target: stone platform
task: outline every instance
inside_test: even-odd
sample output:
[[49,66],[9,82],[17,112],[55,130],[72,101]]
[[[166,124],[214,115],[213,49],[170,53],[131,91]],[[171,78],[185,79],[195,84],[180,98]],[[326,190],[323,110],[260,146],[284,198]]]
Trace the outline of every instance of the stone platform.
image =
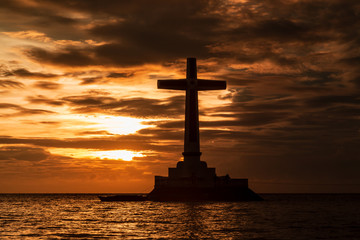
[[169,168],[169,177],[159,176],[155,176],[155,185],[153,190],[148,195],[148,200],[159,201],[247,201],[262,200],[261,197],[248,188],[248,179],[232,179],[229,175],[223,176],[216,176],[215,168],[208,168],[206,162],[200,161],[196,164],[192,162],[179,161],[176,168]]

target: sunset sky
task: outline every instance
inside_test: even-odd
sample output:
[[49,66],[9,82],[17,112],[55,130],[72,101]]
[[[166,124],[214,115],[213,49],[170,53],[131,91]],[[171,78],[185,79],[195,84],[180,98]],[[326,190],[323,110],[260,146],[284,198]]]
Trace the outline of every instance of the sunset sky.
[[183,152],[184,91],[157,90],[157,79],[180,79],[185,77],[186,57],[196,57],[198,62],[198,78],[227,80],[227,90],[199,92],[200,132],[202,159],[220,175],[228,174],[235,178],[249,178],[250,187],[257,192],[360,192],[360,1],[356,0],[207,0],[136,0],[132,1],[114,0],[0,0],[0,192],[149,192],[153,187],[155,174],[166,176],[168,167],[175,167]]

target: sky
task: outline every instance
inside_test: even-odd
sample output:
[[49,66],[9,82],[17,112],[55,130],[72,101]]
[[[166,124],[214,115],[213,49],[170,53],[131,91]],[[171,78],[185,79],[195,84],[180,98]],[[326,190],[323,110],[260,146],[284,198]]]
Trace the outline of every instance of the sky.
[[175,167],[177,162],[182,160],[184,116],[184,91],[157,90],[157,79],[185,79],[187,57],[197,57],[199,79],[227,80],[227,90],[199,92],[200,130],[202,160],[207,162],[209,167],[216,167],[217,176],[228,174],[234,178],[248,178],[251,189],[259,193],[344,192],[360,192],[360,2],[356,0],[156,0],[149,1],[97,0],[0,0],[0,192],[5,193],[84,193],[150,192],[153,188],[155,175],[167,176],[168,167]]

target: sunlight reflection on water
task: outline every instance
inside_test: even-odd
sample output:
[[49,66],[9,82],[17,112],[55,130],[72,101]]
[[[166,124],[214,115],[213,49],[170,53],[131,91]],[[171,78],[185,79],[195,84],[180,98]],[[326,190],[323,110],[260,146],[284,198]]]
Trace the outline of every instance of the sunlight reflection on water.
[[[350,239],[360,232],[356,228],[356,221],[359,215],[348,216],[349,205],[340,203],[344,200],[339,197],[339,202],[328,200],[324,202],[303,199],[302,201],[289,200],[273,197],[271,201],[257,202],[219,203],[170,203],[148,202],[100,202],[95,195],[87,194],[51,194],[47,195],[37,194],[14,194],[8,195],[0,194],[0,239],[36,238],[67,239],[162,239],[312,239],[317,236],[326,239]],[[359,203],[359,196],[357,196],[349,202]],[[331,207],[336,203],[336,209]]]

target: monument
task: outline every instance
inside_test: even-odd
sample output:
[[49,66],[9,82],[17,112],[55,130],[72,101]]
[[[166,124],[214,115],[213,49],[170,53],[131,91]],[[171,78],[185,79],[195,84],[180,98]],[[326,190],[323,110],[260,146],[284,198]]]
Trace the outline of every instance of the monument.
[[187,70],[186,79],[176,80],[158,80],[158,89],[182,90],[186,92],[185,125],[183,161],[178,162],[176,168],[169,168],[168,177],[160,176],[155,176],[155,185],[153,190],[148,194],[125,194],[113,196],[98,196],[103,201],[144,201],[148,200],[157,201],[243,201],[262,200],[261,197],[248,188],[248,179],[232,179],[229,175],[223,176],[216,176],[215,168],[208,168],[206,162],[200,160],[201,153],[200,150],[199,125],[198,98],[198,91],[226,89],[226,82],[215,80],[205,80],[197,78],[196,58],[187,58]]
[[155,176],[155,185],[153,190],[148,195],[146,199],[156,201],[232,201],[255,200],[262,200],[262,198],[248,188],[248,179],[233,179],[228,176],[216,176],[215,168],[208,168],[206,162],[200,160],[201,153],[200,150],[199,127],[198,96],[198,91],[215,90],[226,89],[226,81],[197,79],[197,73],[196,58],[187,58],[187,70],[186,79],[176,80],[158,80],[158,89],[182,90],[186,92],[185,125],[183,161],[178,162],[176,168],[169,168],[168,177],[160,176]]

